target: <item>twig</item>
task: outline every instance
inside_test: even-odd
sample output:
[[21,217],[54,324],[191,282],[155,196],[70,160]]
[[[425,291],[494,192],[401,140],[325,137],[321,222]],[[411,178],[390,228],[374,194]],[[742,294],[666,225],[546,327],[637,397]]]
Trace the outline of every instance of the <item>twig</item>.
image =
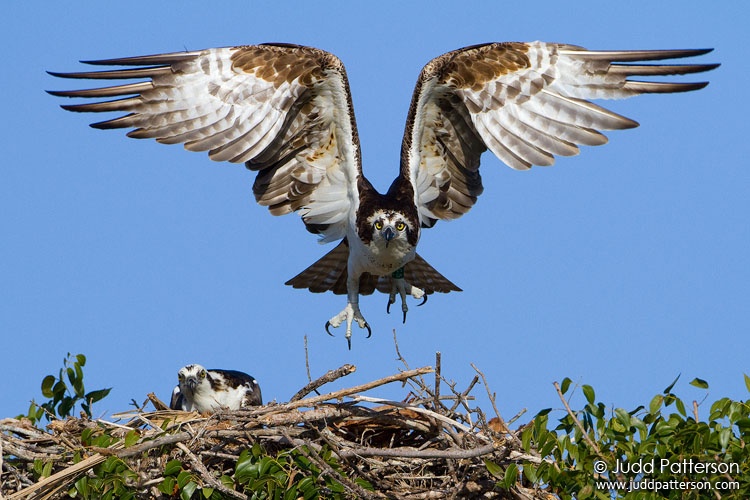
[[170,410],[169,406],[168,406],[163,402],[152,392],[147,394],[147,396],[157,411],[158,410]]
[[413,377],[434,372],[430,366],[416,369],[403,372],[382,378],[374,381],[349,388],[329,393],[276,406],[275,409],[283,411],[301,407],[311,407],[323,402],[331,400],[339,400],[349,395],[359,393],[393,382],[407,380]]
[[200,459],[186,446],[179,441],[176,446],[183,451],[193,465],[195,469],[199,472],[201,476],[210,486],[231,497],[243,500],[247,500],[247,496],[226,487],[211,474]]
[[435,373],[434,396],[434,407],[436,411],[442,406],[440,402],[440,393],[441,371],[441,351],[436,351]]
[[480,376],[486,389],[489,398],[494,411],[502,427],[513,442],[515,445],[520,446],[521,444],[520,439],[514,434],[510,430],[501,415],[496,405],[496,399],[495,394],[491,392],[485,376],[483,372],[476,367],[472,362],[471,365]]
[[514,417],[512,417],[508,422],[509,425],[514,423],[516,421],[523,415],[527,412],[527,409],[526,408],[522,408]]
[[9,496],[7,500],[26,499],[30,499],[32,494],[47,487],[48,485],[52,485],[67,478],[74,477],[80,473],[105,461],[105,456],[98,453],[43,479],[31,486],[15,493]]
[[[455,403],[450,409],[451,413],[455,411],[459,405],[463,403],[470,392],[478,381],[480,376],[475,375],[469,385],[462,393],[458,394],[454,392],[458,397]],[[465,409],[469,410],[468,406],[464,402]]]
[[397,356],[397,360],[403,363],[404,367],[408,370],[410,369],[408,364],[404,357],[401,355],[398,344],[396,331],[395,327],[392,331],[393,335],[393,338],[395,349]]
[[571,409],[568,403],[565,399],[558,382],[554,382],[553,384],[557,392],[559,397],[563,404],[568,414],[573,420],[576,425],[582,434],[583,438],[587,443],[596,453],[600,458],[604,458],[598,446],[590,437],[579,420],[575,415]]
[[[354,365],[346,364],[335,370],[330,370],[325,374],[314,381],[311,380],[308,384],[296,393],[290,400],[290,402],[298,401],[311,392],[316,390],[319,387],[355,372],[356,368]],[[310,378],[309,371],[308,372],[308,378]]]
[[309,362],[308,339],[307,335],[305,333],[304,338],[304,344],[305,360],[306,372],[308,380],[308,382],[312,382],[310,367]]
[[472,362],[471,365],[475,370],[481,378],[487,392],[490,401],[497,418],[501,421],[506,428],[505,423],[496,405],[495,394],[491,392],[485,376],[483,372],[476,367]]
[[485,455],[493,453],[495,450],[494,444],[490,443],[473,449],[457,449],[437,450],[433,449],[419,450],[411,448],[385,448],[357,447],[341,450],[340,455],[344,458],[350,458],[355,456],[372,457],[409,458],[432,459],[466,459]]
[[[381,404],[385,404],[397,407],[405,408],[431,417],[446,423],[466,432],[470,432],[472,430],[464,425],[436,412],[423,408],[417,407],[407,404],[384,399],[357,395],[359,396],[350,396],[352,400],[357,401],[372,402]],[[490,439],[482,435],[477,435],[478,438],[487,441]]]
[[698,421],[699,423],[699,417],[698,408],[699,406],[696,400],[694,400],[693,403],[693,412],[696,424]]

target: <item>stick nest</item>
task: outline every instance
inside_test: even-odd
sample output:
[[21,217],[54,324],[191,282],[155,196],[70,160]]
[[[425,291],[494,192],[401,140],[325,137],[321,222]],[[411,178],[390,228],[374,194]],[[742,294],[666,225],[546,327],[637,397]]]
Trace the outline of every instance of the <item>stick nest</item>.
[[[229,487],[217,478],[233,474],[241,452],[258,445],[271,457],[284,450],[296,449],[318,466],[322,475],[339,482],[348,498],[440,499],[445,498],[546,499],[554,497],[517,480],[507,490],[498,486],[508,465],[542,461],[536,452],[521,449],[520,430],[510,431],[499,414],[488,421],[480,409],[471,407],[471,391],[482,376],[481,371],[463,392],[441,377],[439,352],[435,368],[408,369],[369,383],[320,395],[307,396],[319,387],[355,371],[355,366],[345,365],[310,383],[286,403],[274,403],[237,411],[222,411],[209,415],[169,410],[152,393],[141,409],[115,415],[120,422],[75,418],[51,421],[43,431],[24,419],[0,419],[0,445],[2,452],[2,475],[0,479],[0,497],[10,500],[67,498],[73,484],[114,454],[135,472],[132,486],[140,498],[171,498],[157,488],[164,480],[166,463],[178,458],[201,483],[228,498],[252,498],[252,492],[240,491],[243,486]],[[368,390],[390,383],[401,383],[408,392],[402,401],[389,401],[364,395]],[[97,432],[121,439],[106,447],[86,445]],[[321,458],[320,450],[328,450],[340,465],[335,469]],[[434,382],[427,382],[426,374],[435,374]],[[491,474],[486,463],[498,464]],[[149,401],[157,410],[144,411]],[[440,395],[441,388],[449,388],[450,394]],[[40,478],[39,464],[47,466]],[[367,481],[375,491],[361,486]]]

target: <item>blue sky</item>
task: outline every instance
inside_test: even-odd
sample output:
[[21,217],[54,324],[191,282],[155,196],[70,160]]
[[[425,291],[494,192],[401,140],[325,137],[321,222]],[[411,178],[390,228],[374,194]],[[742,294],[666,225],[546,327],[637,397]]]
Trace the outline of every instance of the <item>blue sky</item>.
[[[0,383],[0,417],[24,413],[45,375],[56,371],[67,352],[87,354],[86,388],[114,387],[110,397],[93,407],[97,415],[117,413],[153,391],[167,400],[178,369],[188,363],[243,370],[259,379],[266,400],[286,400],[306,383],[303,336],[307,334],[313,377],[346,363],[356,364],[357,372],[329,389],[370,381],[398,370],[391,332],[397,330],[401,351],[413,368],[433,363],[436,350],[442,352],[443,373],[463,390],[474,375],[470,362],[484,371],[504,416],[560,405],[551,382],[567,377],[594,386],[603,403],[630,408],[646,403],[681,373],[677,391],[687,399],[704,397],[687,383],[697,376],[710,382],[709,400],[720,397],[747,398],[742,373],[750,373],[750,274],[748,265],[750,180],[746,151],[747,8],[741,1],[720,9],[705,2],[577,2],[575,8],[561,2],[438,2],[401,4],[352,2],[222,2],[208,9],[204,2],[133,2],[122,8],[112,4],[13,2],[0,24],[5,56],[0,77],[5,94],[0,177],[0,323],[4,368]],[[336,53],[347,66],[362,144],[365,174],[382,190],[396,176],[403,125],[414,83],[423,64],[443,52],[482,41],[540,40],[579,44],[591,49],[716,48],[695,62],[721,62],[719,70],[685,80],[708,78],[712,84],[698,93],[640,97],[608,105],[642,124],[638,129],[608,133],[611,143],[527,172],[514,172],[486,153],[482,163],[485,192],[468,216],[423,232],[419,254],[465,291],[431,297],[426,306],[412,309],[404,326],[398,314],[385,315],[386,296],[365,296],[360,305],[374,332],[369,340],[357,331],[349,352],[341,330],[333,339],[322,330],[325,321],[344,307],[344,297],[294,290],[282,284],[331,248],[318,245],[296,216],[273,217],[252,201],[252,174],[239,165],[213,163],[203,155],[86,126],[101,117],[67,113],[43,90],[73,88],[78,83],[55,79],[44,72],[82,70],[76,61],[275,41],[313,45]],[[393,386],[375,394],[400,399],[406,392]],[[483,388],[476,388],[477,403],[491,413]]]

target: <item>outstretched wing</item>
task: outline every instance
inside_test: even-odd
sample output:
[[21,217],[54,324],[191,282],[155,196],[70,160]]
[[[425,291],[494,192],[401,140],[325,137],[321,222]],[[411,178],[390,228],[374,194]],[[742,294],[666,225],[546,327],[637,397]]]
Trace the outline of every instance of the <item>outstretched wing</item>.
[[628,77],[695,73],[710,70],[719,65],[653,65],[628,63],[696,56],[711,50],[589,51],[577,46],[534,42],[529,43],[494,43],[468,47],[447,53],[432,60],[422,69],[413,95],[402,146],[400,178],[409,179],[414,188],[422,226],[430,227],[439,219],[446,220],[458,218],[469,210],[483,190],[479,169],[480,156],[487,148],[511,168],[522,170],[535,165],[552,165],[556,155],[570,156],[579,153],[578,145],[602,145],[608,140],[599,130],[635,128],[638,123],[592,103],[587,99],[616,99],[647,93],[668,93],[698,90],[708,83],[677,83],[632,81]]
[[207,151],[212,160],[242,163],[258,173],[253,189],[257,201],[277,216],[298,210],[309,230],[331,240],[344,237],[348,217],[358,203],[357,180],[361,174],[360,150],[347,79],[343,65],[338,58],[322,50],[294,45],[266,44],[87,62],[95,65],[138,66],[130,69],[71,73],[50,73],[58,77],[90,79],[145,80],[97,89],[49,92],[57,96],[90,98],[123,97],[115,100],[62,106],[66,110],[83,112],[121,111],[129,114],[91,125],[99,129],[133,128],[127,135],[136,138],[153,138],[165,144],[183,143],[189,151]]

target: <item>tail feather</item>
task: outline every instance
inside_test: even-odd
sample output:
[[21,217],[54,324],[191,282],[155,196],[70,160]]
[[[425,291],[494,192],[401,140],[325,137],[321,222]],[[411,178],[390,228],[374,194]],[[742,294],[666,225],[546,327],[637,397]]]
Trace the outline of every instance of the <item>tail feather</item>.
[[[314,293],[319,293],[330,291],[341,296],[347,294],[347,266],[349,247],[345,238],[333,249],[306,269],[285,283],[297,289],[307,289]],[[404,272],[404,279],[412,285],[422,289],[429,295],[436,292],[445,293],[462,290],[442,275],[417,254],[414,260],[405,265]],[[392,286],[392,275],[379,276],[364,272],[360,278],[360,287],[359,294],[364,295],[370,295],[376,290],[386,294],[390,293]]]
[[327,291],[333,291],[334,294],[347,294],[347,265],[349,250],[347,241],[344,238],[336,247],[306,269],[285,283],[286,284],[298,289],[302,289],[306,288],[315,293],[321,293]]
[[407,282],[424,290],[428,293],[438,292],[443,293],[448,293],[452,291],[463,291],[457,286],[436,270],[418,254],[417,254],[414,260],[405,266],[405,278]]

